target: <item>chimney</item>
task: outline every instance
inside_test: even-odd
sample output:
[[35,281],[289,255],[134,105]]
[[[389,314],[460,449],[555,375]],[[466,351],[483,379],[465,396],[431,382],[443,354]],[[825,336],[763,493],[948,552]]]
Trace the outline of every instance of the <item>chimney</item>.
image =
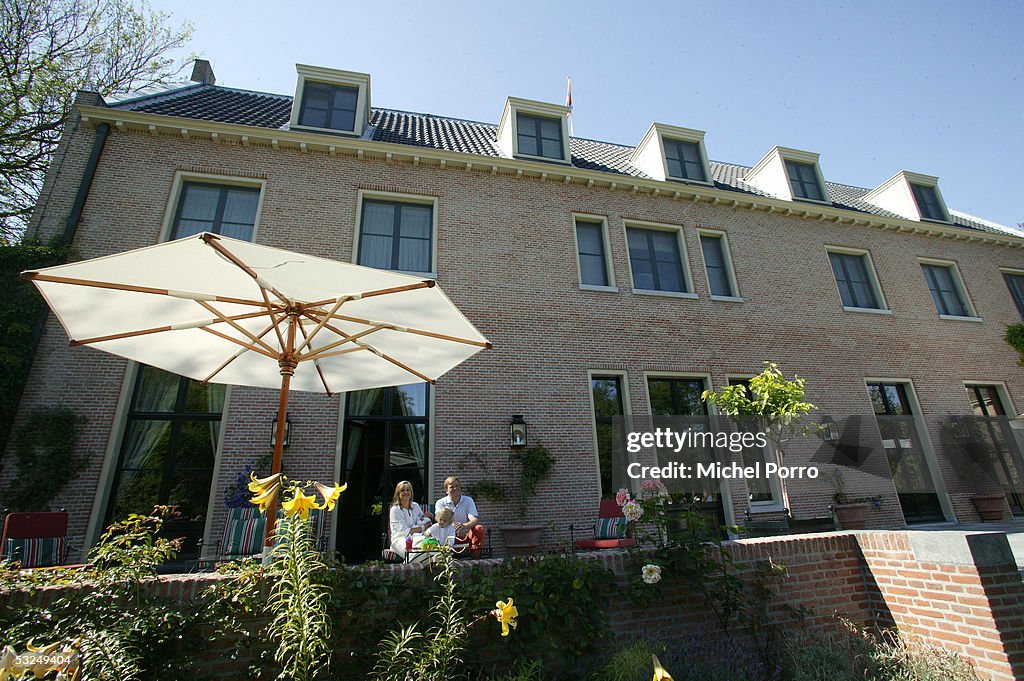
[[209,61],[204,59],[196,59],[194,63],[194,68],[191,77],[191,81],[204,84],[215,85],[216,79],[211,65]]

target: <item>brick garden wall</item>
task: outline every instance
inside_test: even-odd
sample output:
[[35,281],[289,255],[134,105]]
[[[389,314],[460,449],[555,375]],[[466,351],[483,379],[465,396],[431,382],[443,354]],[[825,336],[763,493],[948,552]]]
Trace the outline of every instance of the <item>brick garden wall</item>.
[[[725,543],[737,563],[744,565],[742,575],[749,583],[758,563],[770,560],[786,566],[786,576],[776,586],[777,596],[768,607],[769,617],[785,626],[793,626],[792,610],[804,610],[807,630],[817,633],[836,633],[841,625],[836,614],[860,624],[893,628],[969,658],[983,678],[1007,681],[1024,677],[1024,587],[1004,534],[987,534],[863,531],[742,540]],[[652,605],[637,606],[624,597],[609,601],[606,611],[615,643],[624,644],[641,637],[676,647],[689,644],[696,637],[711,641],[717,630],[716,620],[699,597],[680,586],[661,587]],[[191,599],[225,575],[169,575],[153,586],[153,594],[178,599]],[[624,588],[633,577],[627,552],[609,551],[578,554],[612,571],[619,586]],[[226,661],[219,659],[228,642],[213,641],[200,662],[207,671],[227,675],[245,670],[249,660]],[[40,605],[53,599],[58,591],[47,588],[30,596],[6,594],[0,605],[17,606],[29,600]],[[424,579],[424,569],[416,564],[357,569],[394,571],[412,580]],[[472,562],[486,571],[500,562],[497,558]]]

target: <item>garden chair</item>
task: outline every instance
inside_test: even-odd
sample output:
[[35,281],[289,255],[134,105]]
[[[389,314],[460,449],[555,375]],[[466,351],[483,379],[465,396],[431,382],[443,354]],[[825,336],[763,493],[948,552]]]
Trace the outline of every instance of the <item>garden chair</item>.
[[[217,546],[215,561],[239,560],[261,555],[266,527],[266,517],[253,507],[229,508],[222,536]],[[327,539],[325,530],[327,514],[319,509],[312,509],[309,520],[312,526],[317,550],[322,552],[326,549]],[[277,518],[283,517],[280,510]]]
[[575,539],[576,525],[570,525],[570,536],[574,548],[583,550],[625,548],[636,546],[636,540],[632,535],[632,524],[627,521],[615,499],[604,499],[600,502],[597,522],[590,527],[592,538]]
[[0,559],[18,562],[22,568],[30,568],[63,565],[68,549],[67,541],[68,515],[66,511],[44,512],[8,513],[4,519],[2,535],[0,539]]

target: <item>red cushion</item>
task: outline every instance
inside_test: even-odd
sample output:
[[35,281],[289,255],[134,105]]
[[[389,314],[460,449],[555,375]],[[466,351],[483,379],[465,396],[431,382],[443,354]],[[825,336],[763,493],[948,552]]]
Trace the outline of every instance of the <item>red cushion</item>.
[[633,538],[626,538],[622,539],[581,539],[574,542],[576,548],[583,549],[601,549],[628,548],[636,545],[636,540]]
[[607,518],[622,517],[622,511],[615,499],[603,499],[600,503],[598,517],[603,518]]
[[18,539],[56,537],[63,537],[67,535],[68,521],[68,512],[16,512],[7,514],[4,524],[3,533],[3,539]]

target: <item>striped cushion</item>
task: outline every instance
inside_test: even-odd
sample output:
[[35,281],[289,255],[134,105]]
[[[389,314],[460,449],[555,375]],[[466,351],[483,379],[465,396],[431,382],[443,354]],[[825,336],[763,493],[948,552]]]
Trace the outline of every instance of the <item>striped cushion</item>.
[[66,537],[50,537],[43,538],[7,539],[6,544],[3,548],[3,558],[21,563],[21,567],[28,568],[60,565],[63,561]]
[[245,556],[261,553],[265,531],[265,519],[261,514],[255,517],[239,519],[229,518],[226,524],[224,536],[221,545],[220,554],[226,556]]
[[625,517],[614,517],[610,518],[599,518],[596,528],[597,539],[622,539],[626,537],[627,529],[627,523]]
[[391,548],[385,548],[382,552],[382,560],[387,563],[404,563],[405,559]]

